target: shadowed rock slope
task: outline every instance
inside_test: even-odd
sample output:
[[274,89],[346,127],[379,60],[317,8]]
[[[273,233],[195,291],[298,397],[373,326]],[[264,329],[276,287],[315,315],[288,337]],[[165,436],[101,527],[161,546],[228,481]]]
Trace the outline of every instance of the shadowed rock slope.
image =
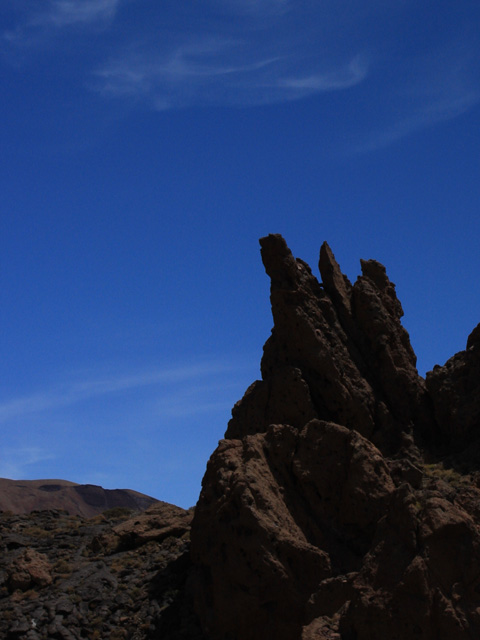
[[293,257],[281,235],[261,238],[262,258],[271,282],[271,299],[274,327],[265,345],[261,366],[262,379],[253,383],[233,409],[227,433],[209,460],[192,526],[193,594],[203,629],[209,640],[313,640],[466,640],[480,637],[480,453],[480,324],[468,338],[467,349],[427,375],[426,381],[417,374],[415,355],[400,320],[404,311],[383,266],[374,260],[361,261],[362,274],[353,285],[343,275],[327,243],[321,247],[319,266],[322,282],[317,280],[306,263]]

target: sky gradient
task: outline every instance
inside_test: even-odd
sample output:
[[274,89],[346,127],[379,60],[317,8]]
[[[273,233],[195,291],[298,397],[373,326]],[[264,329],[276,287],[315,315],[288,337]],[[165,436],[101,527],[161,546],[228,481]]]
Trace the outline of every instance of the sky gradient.
[[169,1],[131,0],[18,0],[0,5],[0,60],[2,80],[1,172],[0,476],[12,478],[60,478],[112,488],[131,488],[187,508],[196,502],[207,459],[226,429],[231,408],[258,375],[262,348],[271,330],[269,283],[260,261],[258,237],[282,232],[294,254],[310,263],[315,273],[320,244],[327,239],[344,272],[355,281],[360,258],[380,260],[397,288],[421,375],[465,347],[467,336],[480,320],[479,253],[480,7],[477,2],[356,1],[244,0]]

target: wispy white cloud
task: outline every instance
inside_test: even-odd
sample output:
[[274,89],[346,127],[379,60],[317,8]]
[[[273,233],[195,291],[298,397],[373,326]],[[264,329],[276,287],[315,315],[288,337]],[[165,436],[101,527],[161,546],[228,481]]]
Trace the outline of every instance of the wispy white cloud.
[[208,414],[212,415],[220,413],[228,415],[236,399],[235,392],[238,396],[238,383],[229,381],[228,377],[222,376],[214,379],[207,383],[197,380],[195,384],[183,385],[170,393],[164,394],[152,403],[150,410],[163,419],[178,418],[185,418],[202,414]]
[[261,16],[268,15],[277,15],[285,13],[291,6],[295,0],[211,0],[211,4],[218,9],[230,14],[238,14],[242,15],[248,14]]
[[[170,1],[163,9],[155,9],[152,24],[145,22],[144,7],[139,3],[141,18],[138,25],[121,24],[119,10],[123,4],[134,0],[47,0],[42,3],[25,3],[16,28],[2,35],[14,53],[31,51],[32,46],[48,42],[50,48],[65,45],[65,41],[54,36],[59,32],[75,28],[76,37],[85,37],[86,27],[109,27],[110,57],[100,62],[90,75],[91,82],[86,84],[103,96],[145,103],[158,110],[204,105],[226,105],[247,106],[295,100],[318,93],[350,89],[364,80],[368,74],[368,60],[358,54],[355,45],[332,49],[329,45],[329,20],[338,21],[337,11],[332,2],[320,8],[295,0],[206,0],[203,9],[191,5],[191,25]],[[88,46],[89,53],[95,51],[101,61],[106,49],[98,41],[94,47]],[[74,51],[78,58],[82,40]]]
[[225,427],[233,404],[240,397],[251,378],[250,367],[242,358],[234,357],[230,360],[201,360],[188,364],[122,373],[101,374],[84,370],[67,376],[69,381],[59,382],[35,393],[22,395],[0,402],[0,422],[3,436],[0,451],[0,478],[65,478],[78,482],[95,482],[112,488],[129,486],[153,495],[161,491],[146,488],[150,479],[139,480],[144,467],[155,465],[157,478],[163,473],[170,479],[173,472],[166,472],[166,465],[174,462],[187,477],[192,471],[185,471],[185,462],[195,449],[198,454],[195,460],[198,476],[203,472],[204,462]]
[[346,64],[332,71],[307,75],[300,75],[296,77],[289,77],[281,79],[277,83],[279,87],[283,87],[292,91],[317,93],[345,89],[356,85],[364,80],[368,72],[368,65],[366,57],[357,55]]
[[[277,47],[253,47],[248,41],[210,37],[196,42],[180,45],[168,52],[159,54],[153,50],[141,52],[132,51],[106,63],[96,71],[96,89],[101,93],[119,97],[126,96],[146,100],[158,110],[202,104],[233,104],[238,105],[261,104],[298,99],[316,93],[346,89],[360,83],[368,74],[368,64],[366,58],[356,55],[345,63],[338,63],[332,68],[332,63],[320,60],[298,59]],[[303,71],[305,67],[309,68],[308,75]]]
[[79,28],[105,26],[115,17],[120,5],[124,0],[47,0],[46,2],[30,3],[19,7],[19,18],[15,28],[3,31],[0,36],[4,43],[14,48],[27,48],[44,44],[53,34],[62,29],[75,27]]
[[401,119],[382,130],[371,133],[364,142],[350,148],[348,153],[366,153],[384,148],[416,132],[460,116],[468,111],[480,102],[480,90],[472,90],[457,96],[450,96],[419,108],[416,112]]
[[110,19],[115,15],[121,0],[50,0],[44,7],[42,11],[30,17],[30,24],[35,25],[52,25],[56,27],[62,27],[79,24],[86,24]]
[[15,398],[0,403],[0,424],[30,414],[52,411],[103,396],[151,386],[161,387],[155,391],[159,396],[163,393],[170,393],[172,386],[203,383],[207,378],[235,372],[239,367],[227,364],[215,362],[205,362],[186,366],[170,367],[140,372],[129,375],[89,376],[84,379],[61,384],[39,392]]
[[404,77],[394,78],[377,100],[389,103],[382,110],[383,126],[370,130],[361,141],[351,146],[347,153],[365,153],[383,148],[416,132],[459,117],[480,103],[480,83],[476,70],[476,58],[466,46],[447,45],[440,51],[436,51],[425,57],[410,60],[408,71]]
[[227,62],[228,49],[239,44],[222,38],[210,38],[181,45],[166,54],[160,54],[154,50],[139,52],[132,51],[110,61],[97,71],[96,75],[101,81],[97,88],[103,92],[118,95],[126,95],[130,94],[144,96],[170,88],[177,86],[181,87],[186,83],[194,83],[198,85],[227,76],[256,70],[269,64],[270,60],[256,61],[251,64],[236,64],[231,60]]
[[35,464],[52,460],[56,457],[51,451],[39,447],[28,446],[24,447],[2,447],[0,454],[0,478],[21,479],[27,477],[29,473],[29,467]]

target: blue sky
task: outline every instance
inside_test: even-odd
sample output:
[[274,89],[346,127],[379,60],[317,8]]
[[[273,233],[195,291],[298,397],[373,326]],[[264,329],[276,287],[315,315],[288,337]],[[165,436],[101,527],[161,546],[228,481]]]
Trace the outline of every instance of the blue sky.
[[1,124],[1,247],[0,476],[27,479],[53,477],[112,488],[131,488],[186,507],[196,502],[206,462],[225,430],[232,406],[258,374],[262,347],[270,332],[269,284],[260,261],[258,238],[272,232],[282,232],[295,255],[316,266],[320,244],[326,239],[351,281],[359,274],[359,258],[380,259],[397,286],[421,375],[463,348],[468,334],[480,320],[479,253],[480,8],[477,2],[346,0],[211,0],[182,2],[141,0],[18,0],[0,5]]

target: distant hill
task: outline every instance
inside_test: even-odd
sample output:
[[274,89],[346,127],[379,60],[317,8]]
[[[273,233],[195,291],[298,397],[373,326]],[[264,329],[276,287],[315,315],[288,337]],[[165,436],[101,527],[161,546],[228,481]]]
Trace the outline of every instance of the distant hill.
[[26,514],[36,510],[62,509],[68,511],[70,515],[76,515],[88,518],[115,507],[123,507],[135,510],[143,511],[158,501],[154,498],[129,489],[121,489],[109,490],[93,484],[78,484],[66,480],[52,479],[26,480],[15,480],[0,478],[0,510],[20,514]]

